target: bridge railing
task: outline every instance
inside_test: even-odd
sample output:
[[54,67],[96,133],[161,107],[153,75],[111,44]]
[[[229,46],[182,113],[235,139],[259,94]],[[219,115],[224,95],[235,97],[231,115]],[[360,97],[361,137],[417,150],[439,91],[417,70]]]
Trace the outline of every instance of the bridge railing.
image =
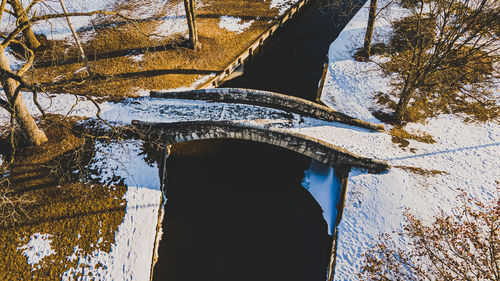
[[252,56],[259,50],[268,38],[269,38],[281,27],[289,20],[293,18],[299,10],[307,4],[313,0],[300,0],[285,12],[285,13],[278,21],[268,28],[248,47],[239,55],[234,58],[224,69],[218,73],[213,77],[206,82],[200,85],[197,89],[204,89],[215,88],[219,86],[224,80],[226,78],[232,74],[237,68],[241,66]]

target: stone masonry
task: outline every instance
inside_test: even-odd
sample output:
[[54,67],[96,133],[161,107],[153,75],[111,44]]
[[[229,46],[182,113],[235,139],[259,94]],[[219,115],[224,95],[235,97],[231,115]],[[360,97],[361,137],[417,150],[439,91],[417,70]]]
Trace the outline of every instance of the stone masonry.
[[330,166],[342,165],[347,166],[364,168],[374,172],[383,172],[389,168],[388,162],[362,157],[338,147],[315,138],[305,135],[273,128],[266,128],[252,125],[240,122],[220,121],[192,121],[168,123],[153,123],[138,121],[133,121],[132,125],[143,131],[153,130],[161,132],[167,145],[188,141],[208,139],[238,139],[249,140],[279,146],[304,155]]
[[255,105],[283,110],[287,112],[296,113],[301,115],[328,121],[332,121],[351,125],[377,131],[384,131],[384,126],[367,122],[352,117],[319,104],[300,98],[272,92],[248,89],[230,88],[218,88],[214,89],[209,89],[174,92],[161,92],[151,91],[150,97],[163,98],[197,100],[207,100],[221,102]]

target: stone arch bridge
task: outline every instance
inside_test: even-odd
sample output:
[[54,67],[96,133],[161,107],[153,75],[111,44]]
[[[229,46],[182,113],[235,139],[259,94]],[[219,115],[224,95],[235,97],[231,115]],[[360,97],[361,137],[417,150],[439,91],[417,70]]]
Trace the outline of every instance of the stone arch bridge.
[[[361,156],[346,150],[340,147],[308,135],[299,133],[273,125],[273,122],[280,122],[280,120],[265,119],[264,122],[257,120],[225,121],[216,120],[164,122],[160,118],[150,122],[135,120],[131,124],[142,133],[159,133],[164,142],[168,145],[197,140],[224,139],[236,139],[253,141],[278,146],[303,155],[329,166],[338,168],[342,178],[342,182],[336,217],[333,221],[335,225],[335,233],[332,237],[332,249],[328,268],[330,276],[333,276],[336,254],[336,226],[341,220],[347,185],[347,177],[351,167],[363,168],[373,173],[380,173],[390,169],[388,162]],[[150,96],[154,99],[173,99],[200,100],[227,103],[246,104],[282,110],[289,113],[295,113],[305,117],[346,124],[374,131],[385,131],[383,126],[356,119],[322,105],[303,99],[271,92],[246,89],[224,88],[199,90],[179,92],[151,92]],[[166,160],[168,153],[168,148],[160,164],[161,189],[165,200]],[[148,114],[165,114],[161,111],[156,113],[154,110]],[[139,114],[136,119],[142,119]]]
[[134,120],[132,123],[136,128],[146,132],[151,131],[159,132],[164,139],[167,145],[189,141],[197,140],[218,139],[238,139],[254,141],[279,146],[306,156],[330,166],[343,166],[364,168],[376,173],[386,171],[389,167],[388,163],[384,161],[359,156],[344,149],[318,139],[302,134],[276,128],[257,126],[242,122],[230,121],[191,121],[167,123],[155,122],[146,122]]

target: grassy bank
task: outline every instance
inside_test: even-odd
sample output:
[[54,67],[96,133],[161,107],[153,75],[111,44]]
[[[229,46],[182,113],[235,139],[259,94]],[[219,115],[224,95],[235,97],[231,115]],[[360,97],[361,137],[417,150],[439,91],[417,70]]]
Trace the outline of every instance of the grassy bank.
[[[41,124],[51,141],[38,148],[18,148],[15,160],[6,176],[8,180],[0,188],[4,195],[20,201],[13,205],[3,205],[1,209],[0,240],[0,255],[3,259],[0,274],[0,280],[56,280],[61,278],[62,274],[70,268],[76,268],[79,262],[78,258],[70,259],[77,247],[82,256],[90,255],[94,250],[109,252],[115,239],[115,233],[125,214],[125,202],[122,198],[128,188],[121,186],[108,186],[96,183],[82,181],[75,172],[92,159],[92,143],[70,129],[75,122],[63,122],[57,119],[47,119]],[[25,246],[36,234],[50,234],[51,248],[56,252],[32,266],[28,262],[28,257],[24,255]]]
[[[193,50],[186,47],[186,33],[174,33],[167,36],[156,36],[155,31],[165,17],[185,17],[179,9],[182,2],[172,1],[163,9],[155,13],[154,17],[131,22],[113,16],[99,17],[93,22],[95,27],[81,33],[81,37],[85,39],[84,48],[89,58],[92,70],[97,76],[91,79],[86,79],[81,70],[84,67],[71,40],[49,41],[46,45],[52,48],[43,48],[38,51],[37,66],[31,75],[37,81],[45,85],[49,91],[62,92],[69,91],[104,96],[134,96],[144,89],[164,89],[194,86],[202,82],[203,77],[220,71],[257,38],[277,17],[279,13],[278,9],[270,7],[271,1],[248,1],[236,0],[228,1],[206,0],[199,5],[197,22],[201,49]],[[237,32],[228,30],[220,26],[221,16],[231,16],[240,19],[239,24],[249,24],[249,27]],[[126,15],[131,13],[141,5],[147,5],[148,0],[134,0],[126,3],[116,2],[113,9]],[[55,81],[56,85],[50,85]]]

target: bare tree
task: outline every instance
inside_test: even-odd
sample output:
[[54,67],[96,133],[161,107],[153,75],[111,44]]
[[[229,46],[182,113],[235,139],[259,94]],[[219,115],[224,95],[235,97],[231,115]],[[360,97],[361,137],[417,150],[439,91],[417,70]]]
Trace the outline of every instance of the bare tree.
[[409,243],[404,249],[396,246],[388,234],[381,237],[381,241],[364,255],[364,262],[359,275],[360,280],[403,280],[408,281],[461,280],[489,280],[496,281],[500,280],[500,201],[494,201],[486,205],[478,201],[467,199],[466,193],[458,197],[463,203],[463,207],[454,209],[454,215],[448,216],[443,212],[435,218],[431,225],[426,225],[419,219],[407,212],[405,214],[407,222],[401,235]]
[[371,44],[372,40],[375,21],[376,16],[377,4],[377,0],[370,0],[369,15],[364,41],[364,45],[360,52],[358,54],[358,59],[363,60],[368,60],[371,54]]
[[[29,142],[34,145],[40,145],[48,140],[44,132],[40,130],[35,121],[27,109],[20,91],[25,90],[32,91],[34,94],[35,103],[43,113],[42,109],[36,101],[36,92],[39,90],[37,85],[24,79],[23,75],[31,68],[34,62],[35,54],[33,49],[36,44],[33,42],[29,43],[32,32],[26,32],[34,24],[40,21],[48,20],[58,18],[66,18],[72,16],[90,16],[98,14],[113,15],[129,20],[129,19],[115,12],[105,11],[78,12],[70,13],[58,13],[39,15],[30,15],[32,8],[41,0],[32,0],[24,10],[18,0],[9,0],[12,9],[17,12],[9,12],[17,17],[16,24],[8,34],[2,34],[0,38],[0,82],[3,88],[4,97],[0,97],[0,106],[9,112],[12,117],[11,119],[17,123],[26,135]],[[6,53],[8,47],[13,43],[15,43],[23,48],[27,56],[26,61],[22,67],[17,70],[13,71]],[[5,7],[7,0],[2,0],[1,6]],[[27,43],[18,39],[21,34]],[[3,8],[0,12],[0,18],[4,11]]]
[[198,35],[196,21],[196,9],[195,5],[194,0],[184,0],[184,3],[189,31],[189,37],[190,47],[194,49],[198,49],[200,46],[199,40],[198,39]]
[[[88,59],[87,58],[84,51],[78,35],[75,30],[70,19],[67,15],[66,19],[69,27],[71,31],[76,44],[80,53],[81,57],[83,60],[89,76],[92,76],[92,74]],[[67,14],[67,10],[63,0],[59,0],[62,9],[65,14]]]
[[396,123],[401,123],[404,118],[407,108],[412,100],[420,100],[424,103],[433,97],[444,98],[453,103],[455,99],[464,102],[477,102],[486,106],[488,102],[487,96],[491,94],[488,88],[494,77],[495,70],[494,66],[498,61],[498,52],[500,48],[499,35],[495,28],[495,24],[500,17],[500,2],[496,0],[420,0],[410,9],[412,16],[406,19],[404,28],[397,29],[391,44],[396,47],[391,55],[391,59],[385,68],[388,72],[397,74],[398,78],[395,84],[397,94],[399,101],[394,107],[395,111],[392,117]]
[[[9,3],[12,8],[13,11],[20,24],[28,23],[28,15],[25,11],[20,0],[8,0]],[[26,28],[23,29],[24,38],[26,39],[26,43],[29,48],[33,50],[39,47],[41,45],[40,44],[36,37],[31,29],[30,25],[28,24]],[[35,3],[31,2],[30,5],[31,6]],[[2,11],[0,12],[3,12],[3,8]],[[30,7],[27,8],[30,9]]]
[[27,135],[30,142],[35,145],[39,145],[47,141],[47,138],[44,132],[39,129],[35,121],[27,109],[22,96],[19,94],[22,87],[20,86],[25,84],[21,77],[24,73],[31,65],[33,62],[33,56],[31,55],[28,63],[16,72],[12,72],[5,50],[8,45],[0,44],[0,80],[6,99],[0,99],[0,105],[10,113],[21,127],[21,128]]

